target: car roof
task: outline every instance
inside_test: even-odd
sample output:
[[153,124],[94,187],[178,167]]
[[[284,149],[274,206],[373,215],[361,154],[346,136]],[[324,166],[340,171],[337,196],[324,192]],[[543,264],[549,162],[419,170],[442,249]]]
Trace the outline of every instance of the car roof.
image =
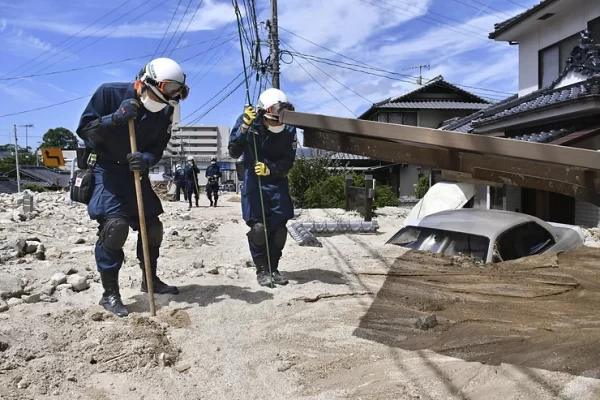
[[520,213],[498,210],[476,209],[458,209],[452,210],[444,211],[426,216],[413,226],[425,227],[429,228],[459,232],[465,232],[494,239],[499,235],[508,229],[514,226],[529,222],[536,222],[546,229],[553,233],[552,227],[536,217]]

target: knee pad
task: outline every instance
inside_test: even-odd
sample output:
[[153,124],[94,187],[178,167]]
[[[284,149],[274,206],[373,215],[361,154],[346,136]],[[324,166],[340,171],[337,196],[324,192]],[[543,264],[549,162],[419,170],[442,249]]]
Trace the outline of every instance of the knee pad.
[[162,222],[158,219],[151,222],[147,227],[147,231],[148,245],[151,247],[160,247],[162,243],[164,233],[163,226]]
[[105,248],[110,251],[115,252],[122,249],[127,239],[129,231],[129,225],[127,220],[122,217],[109,217],[104,224],[100,232],[99,237]]
[[287,230],[285,226],[282,226],[277,229],[273,234],[273,244],[280,250],[284,248],[287,238]]
[[265,238],[265,231],[263,223],[255,223],[247,234],[250,242],[254,245],[258,247],[262,247],[266,245]]

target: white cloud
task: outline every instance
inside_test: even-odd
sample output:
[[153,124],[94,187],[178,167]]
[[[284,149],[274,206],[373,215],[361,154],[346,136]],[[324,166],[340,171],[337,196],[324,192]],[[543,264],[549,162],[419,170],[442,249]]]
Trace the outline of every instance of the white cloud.
[[6,19],[2,18],[1,20],[0,18],[0,32],[2,32],[6,29],[7,25],[7,23]]
[[110,76],[111,76],[119,78],[123,78],[125,74],[125,72],[120,68],[112,68],[110,69],[106,69],[102,70],[102,72]]
[[[84,30],[88,22],[73,23],[73,19],[62,19],[59,12],[51,21],[46,18],[36,17],[26,18],[10,21],[14,25],[26,28],[49,31],[66,35],[85,36],[89,35],[98,37],[110,34],[109,38],[148,38],[161,39],[175,10],[175,4],[170,10],[160,9],[143,16],[144,21],[131,23],[127,23],[128,19],[143,15],[147,11],[152,10],[148,6],[155,7],[155,3],[147,3],[132,10],[117,24],[99,29],[95,27]],[[195,10],[194,6],[190,7],[183,20],[177,32],[177,39],[190,22],[186,32],[196,32],[216,29],[231,21],[234,15],[231,4],[214,0],[204,0],[201,7],[192,19]],[[167,33],[167,37],[174,34],[185,10],[182,5],[178,11]],[[147,19],[159,14],[163,20],[159,21],[152,21]]]

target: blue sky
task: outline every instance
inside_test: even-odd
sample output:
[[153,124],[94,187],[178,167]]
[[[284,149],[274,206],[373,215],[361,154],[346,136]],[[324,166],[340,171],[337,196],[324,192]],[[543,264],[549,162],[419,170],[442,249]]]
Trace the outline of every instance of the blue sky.
[[[242,66],[234,12],[230,1],[224,0],[98,0],[0,0],[0,79],[76,69],[80,70],[14,80],[0,80],[0,115],[20,112],[89,95],[102,83],[114,81],[132,81],[139,70],[154,54],[168,56],[182,63],[191,85],[191,96],[181,105],[183,118],[208,101],[242,71]],[[442,74],[450,82],[510,93],[517,91],[517,47],[487,39],[495,24],[538,2],[530,0],[279,0],[279,22],[281,27],[315,43],[372,66],[412,76],[418,75],[417,65],[430,64],[431,68],[422,72],[425,79]],[[415,79],[407,76],[392,80],[339,67],[339,62],[356,63],[281,30],[282,48],[331,60],[326,63],[309,62],[299,57],[283,56],[281,85],[297,108],[302,111],[348,117],[358,115],[373,103],[416,88]],[[0,143],[7,143],[13,124],[35,124],[29,132],[29,146],[36,146],[47,129],[62,126],[74,131],[81,113],[87,102],[87,98],[46,109],[0,118]],[[197,123],[208,125],[231,125],[243,108],[246,92],[241,88]],[[270,8],[267,0],[255,0],[261,22],[269,18]],[[237,85],[237,81],[227,89],[183,124],[201,115]],[[473,89],[479,95],[499,99],[505,94]],[[25,130],[20,127],[19,144],[25,144]],[[167,28],[174,14],[173,23]]]

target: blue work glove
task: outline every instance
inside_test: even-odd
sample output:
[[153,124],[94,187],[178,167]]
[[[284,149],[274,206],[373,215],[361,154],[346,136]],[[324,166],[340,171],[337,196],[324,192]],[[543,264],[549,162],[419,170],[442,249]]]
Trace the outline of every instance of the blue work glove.
[[143,156],[141,152],[137,152],[133,153],[129,153],[126,158],[129,164],[129,167],[130,171],[137,171],[141,172],[145,170],[147,168],[147,164],[146,161]]
[[125,99],[121,104],[118,110],[111,114],[111,120],[114,125],[122,125],[127,124],[130,119],[135,119],[137,116],[140,107],[140,103],[135,99]]

